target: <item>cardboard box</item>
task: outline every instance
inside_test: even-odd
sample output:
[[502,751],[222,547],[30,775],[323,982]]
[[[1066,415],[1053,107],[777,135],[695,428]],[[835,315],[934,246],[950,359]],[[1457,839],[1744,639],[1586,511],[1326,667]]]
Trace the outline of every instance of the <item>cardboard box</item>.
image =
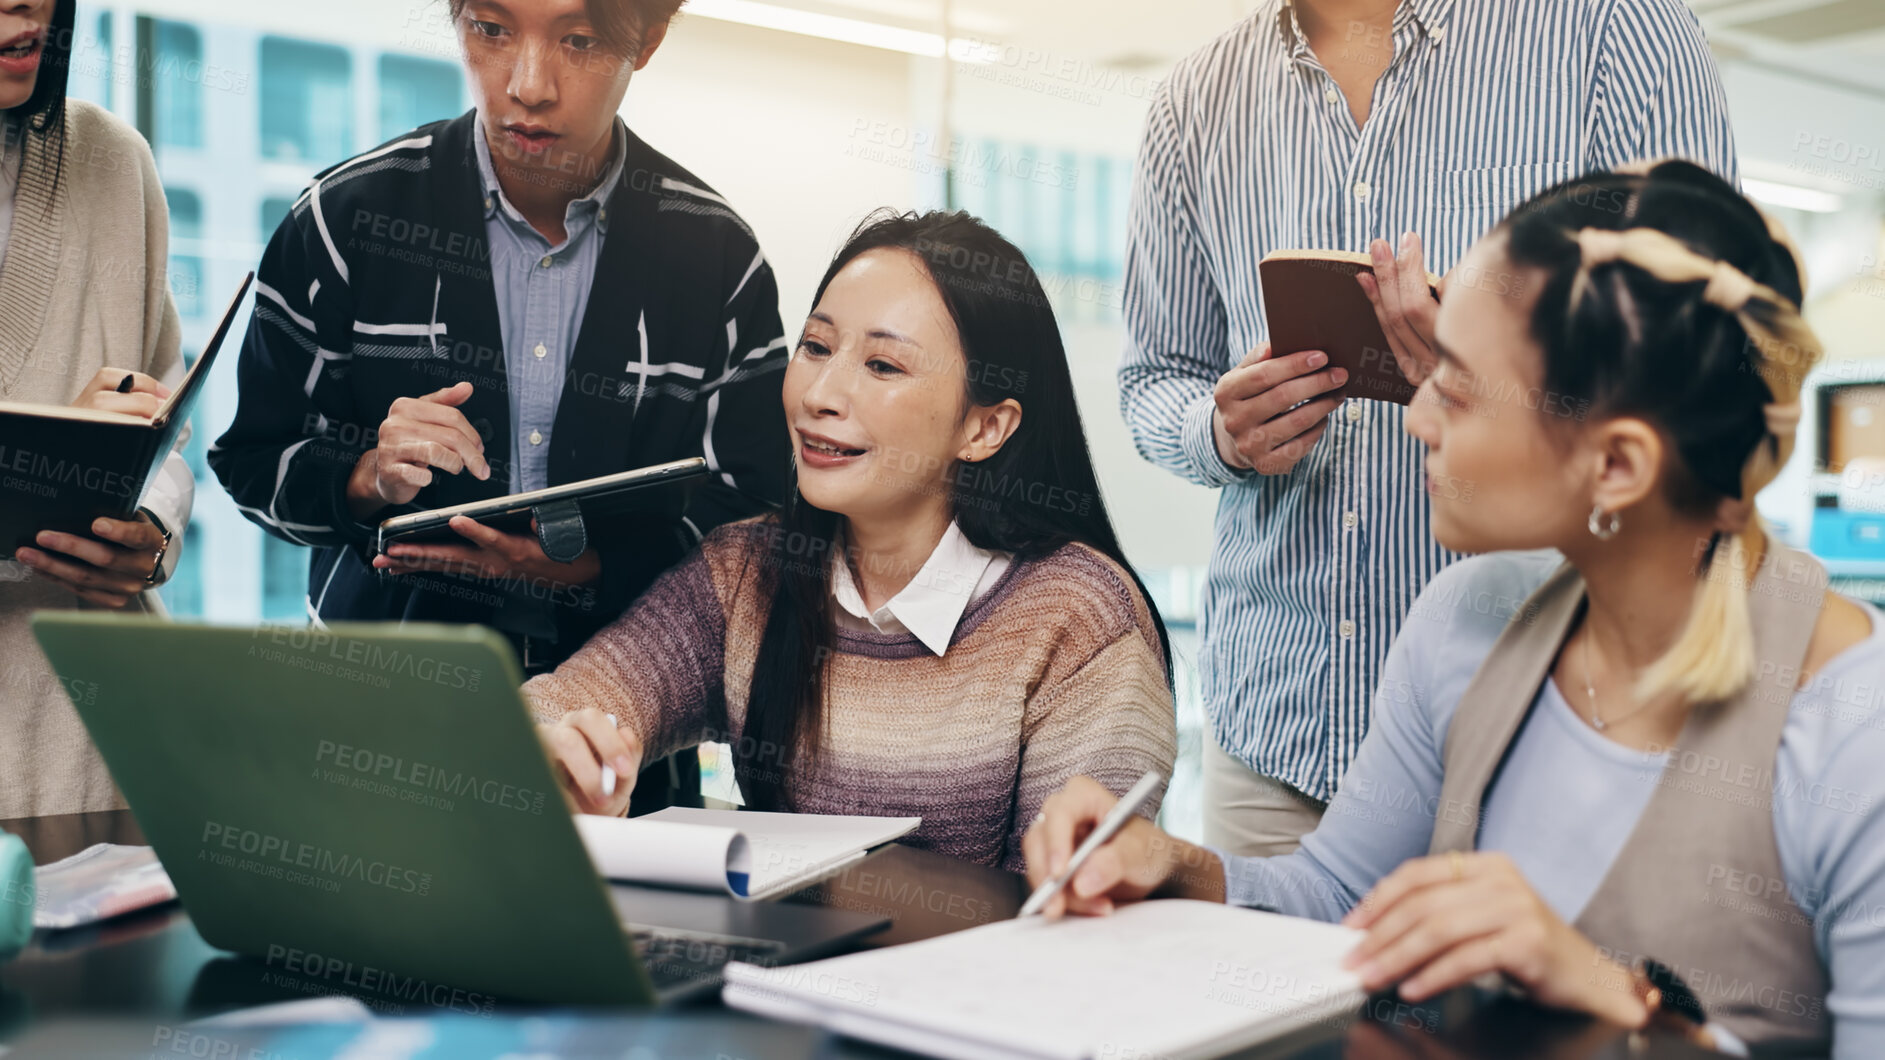
[[1850,460],[1859,457],[1885,458],[1885,383],[1849,385],[1825,389],[1826,471],[1839,474]]

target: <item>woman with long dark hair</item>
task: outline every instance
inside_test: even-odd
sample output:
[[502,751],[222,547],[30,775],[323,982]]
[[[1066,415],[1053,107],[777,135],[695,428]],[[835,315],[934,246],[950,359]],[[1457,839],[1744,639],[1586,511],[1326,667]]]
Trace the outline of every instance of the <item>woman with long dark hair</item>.
[[[183,374],[179,321],[166,281],[168,209],[149,148],[135,130],[96,106],[65,96],[74,40],[74,0],[17,0],[0,11],[0,401],[60,405],[149,417]],[[97,519],[87,535],[42,531],[27,542],[0,542],[0,603],[0,818],[110,809],[123,803],[67,697],[31,635],[27,620],[36,609],[79,607],[155,611],[159,606],[154,588],[174,571],[193,496],[192,475],[179,452],[164,462],[132,520]],[[11,475],[0,504],[14,503],[6,493],[31,490],[31,472]]]
[[[1422,592],[1390,653],[1374,705],[1374,723],[1321,824],[1290,856],[1245,859],[1190,845],[1134,821],[1094,854],[1046,912],[1100,913],[1152,894],[1212,899],[1346,923],[1367,933],[1348,958],[1363,986],[1418,1001],[1491,973],[1522,986],[1536,1001],[1636,1027],[1668,1023],[1716,1048],[1849,1058],[1885,1056],[1885,697],[1885,615],[1830,589],[1825,568],[1767,531],[1753,504],[1792,454],[1806,376],[1822,349],[1801,314],[1801,267],[1784,233],[1728,183],[1691,163],[1672,161],[1626,172],[1597,172],[1538,194],[1472,247],[1441,300],[1433,361],[1400,347],[1423,380],[1406,425],[1426,446],[1435,536],[1446,547],[1477,555],[1448,567]],[[1032,879],[1064,866],[1077,836],[1115,801],[1101,786],[1077,779],[1053,798],[1025,842]]]
[[1050,790],[1083,773],[1120,792],[1150,768],[1170,774],[1175,741],[1166,631],[1121,550],[1107,515],[1080,422],[1064,347],[1043,288],[1019,250],[981,222],[963,213],[878,214],[859,228],[828,268],[785,378],[784,401],[795,458],[796,490],[784,512],[725,527],[563,666],[525,685],[579,810],[620,814],[628,794],[603,776],[632,777],[642,758],[711,739],[731,743],[745,804],[759,810],[923,816],[915,841],[965,859],[1020,867],[1019,839]]

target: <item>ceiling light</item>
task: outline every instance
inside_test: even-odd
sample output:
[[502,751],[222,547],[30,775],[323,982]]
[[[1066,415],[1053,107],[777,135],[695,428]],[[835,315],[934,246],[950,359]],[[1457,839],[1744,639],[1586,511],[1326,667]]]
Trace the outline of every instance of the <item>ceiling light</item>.
[[1818,213],[1834,213],[1843,209],[1844,201],[1839,194],[1796,185],[1744,177],[1741,181],[1741,190],[1749,197],[1770,205]]
[[[730,22],[932,58],[943,56],[943,39],[940,34],[908,29],[865,20],[830,15],[749,0],[691,0],[684,13]],[[950,56],[959,61],[975,61],[977,48],[974,42],[958,38],[950,41]]]

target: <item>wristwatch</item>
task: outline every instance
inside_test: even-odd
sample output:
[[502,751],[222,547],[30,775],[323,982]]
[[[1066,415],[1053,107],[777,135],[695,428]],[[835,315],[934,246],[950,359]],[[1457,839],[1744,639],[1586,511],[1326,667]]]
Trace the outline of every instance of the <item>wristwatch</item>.
[[1648,1026],[1677,1034],[1704,1048],[1716,1049],[1715,1037],[1708,1027],[1708,1020],[1699,1000],[1692,990],[1672,968],[1651,958],[1640,957],[1632,964],[1633,992],[1649,1011]]
[[139,507],[138,512],[144,515],[163,536],[162,542],[157,549],[152,567],[145,579],[145,585],[153,587],[159,584],[164,559],[172,539],[172,532],[156,514],[147,508]]

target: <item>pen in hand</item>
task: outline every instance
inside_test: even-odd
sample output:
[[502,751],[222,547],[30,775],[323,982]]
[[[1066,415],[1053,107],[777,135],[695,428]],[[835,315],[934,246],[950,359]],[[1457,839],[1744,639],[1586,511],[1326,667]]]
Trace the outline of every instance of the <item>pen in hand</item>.
[[1078,847],[1063,870],[1043,881],[1022,906],[1016,917],[1026,917],[1038,914],[1054,896],[1062,890],[1094,852],[1111,839],[1129,821],[1160,783],[1161,773],[1148,770],[1114,806]]
[[[601,791],[604,798],[609,798],[613,796],[617,781],[617,775],[613,767],[607,764],[601,765],[600,782]],[[612,724],[619,727],[619,718],[611,712],[608,716]]]

